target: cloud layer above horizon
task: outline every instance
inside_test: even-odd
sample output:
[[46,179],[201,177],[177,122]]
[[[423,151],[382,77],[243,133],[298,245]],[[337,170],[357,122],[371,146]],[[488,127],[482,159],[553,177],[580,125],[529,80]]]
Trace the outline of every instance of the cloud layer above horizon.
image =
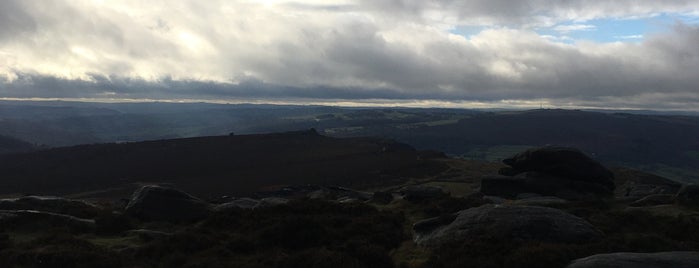
[[653,1],[649,0],[595,1],[588,0],[554,1],[529,0],[523,1],[488,0],[454,1],[387,0],[381,1],[356,0],[324,1],[317,0],[215,1],[33,1],[9,0],[0,3],[0,98],[202,99],[268,100],[418,100],[495,102],[512,101],[543,101],[555,105],[615,108],[696,109],[699,105],[699,1]]

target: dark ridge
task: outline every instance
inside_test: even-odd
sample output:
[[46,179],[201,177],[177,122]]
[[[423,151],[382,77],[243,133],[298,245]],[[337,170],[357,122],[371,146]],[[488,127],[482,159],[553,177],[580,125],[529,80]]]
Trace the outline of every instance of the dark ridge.
[[37,149],[33,144],[14,138],[0,135],[0,154],[17,153],[23,152],[27,152]]
[[0,186],[0,193],[23,193],[29,191],[36,193],[66,194],[88,191],[138,182],[158,182],[173,183],[183,189],[201,196],[224,194],[248,194],[272,185],[280,185],[314,183],[358,187],[391,183],[402,180],[407,175],[413,176],[442,170],[443,166],[437,162],[419,157],[419,152],[409,146],[385,139],[369,138],[332,138],[320,135],[313,130],[270,134],[216,136],[140,142],[82,145],[0,157],[0,175],[3,179]]

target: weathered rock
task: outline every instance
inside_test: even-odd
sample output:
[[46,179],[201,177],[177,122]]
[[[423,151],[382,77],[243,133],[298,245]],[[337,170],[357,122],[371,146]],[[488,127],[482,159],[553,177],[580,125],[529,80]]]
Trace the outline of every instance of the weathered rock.
[[517,154],[510,158],[504,159],[503,162],[511,167],[500,172],[504,175],[511,176],[525,172],[536,172],[545,174],[560,178],[564,178],[575,181],[580,181],[597,184],[601,185],[611,191],[615,189],[614,182],[614,174],[596,161],[587,156],[579,150],[572,148],[547,146],[528,150]]
[[0,199],[0,210],[30,210],[43,211],[70,215],[81,218],[93,218],[98,214],[100,210],[98,206],[85,201],[68,199],[59,197],[45,196],[25,196],[20,198],[6,199]]
[[699,267],[699,252],[679,252],[639,253],[628,253],[624,252],[620,253],[601,254],[593,255],[588,257],[575,260],[566,268],[663,268],[667,267],[678,268],[692,268]]
[[195,220],[205,217],[209,211],[208,204],[203,201],[184,192],[170,188],[152,185],[148,185],[136,190],[133,195],[126,208],[126,213],[143,220],[152,221],[169,221],[174,222]]
[[148,241],[156,239],[162,239],[167,237],[172,236],[172,233],[165,232],[152,230],[144,229],[137,229],[133,230],[130,230],[125,233],[132,235],[136,235],[143,240]]
[[414,224],[415,242],[422,246],[437,247],[453,242],[466,241],[483,237],[506,240],[525,240],[570,243],[583,242],[602,237],[602,233],[587,222],[580,218],[557,209],[533,206],[485,205],[461,211],[454,214],[425,220]]
[[282,205],[289,203],[290,201],[289,199],[276,197],[268,197],[260,200],[260,202],[253,208],[261,208]]
[[219,211],[226,210],[234,208],[247,209],[252,209],[259,205],[260,201],[255,199],[249,198],[240,198],[232,201],[217,205],[212,209],[215,211]]
[[76,217],[69,215],[50,212],[30,210],[0,210],[0,229],[27,228],[35,230],[36,226],[51,227],[63,227],[74,228],[80,230],[89,230],[93,229],[95,225],[95,221],[91,219],[85,219]]
[[640,207],[651,206],[670,204],[673,204],[675,201],[675,196],[670,194],[652,194],[631,203],[630,206]]
[[682,187],[678,192],[676,196],[676,200],[678,204],[685,206],[695,207],[699,207],[699,185],[693,184],[687,184]]
[[371,199],[373,195],[372,193],[360,191],[344,187],[335,186],[331,186],[327,188],[336,194],[334,195],[340,198],[344,198],[355,199],[359,201],[367,201]]
[[416,201],[428,199],[440,198],[449,195],[440,187],[434,186],[418,185],[413,186],[408,186],[399,191],[404,195],[404,199],[411,201]]

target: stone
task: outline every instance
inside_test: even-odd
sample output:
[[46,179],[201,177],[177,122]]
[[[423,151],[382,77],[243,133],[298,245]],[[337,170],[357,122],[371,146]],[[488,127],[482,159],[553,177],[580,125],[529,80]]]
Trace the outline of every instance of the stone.
[[504,241],[518,240],[569,243],[580,243],[589,241],[593,239],[601,238],[603,234],[593,226],[584,220],[561,210],[546,207],[506,205],[488,205],[468,209],[452,214],[420,221],[414,225],[415,241],[418,245],[429,247],[437,247],[454,242],[466,242],[473,239],[478,239],[482,237],[490,239],[500,239]]
[[135,230],[130,230],[126,232],[127,234],[131,235],[135,235],[139,237],[139,238],[143,240],[148,241],[156,239],[162,239],[167,237],[172,236],[172,233],[165,232],[152,230],[144,229],[133,229]]
[[275,206],[282,205],[289,203],[290,201],[289,199],[277,197],[268,197],[260,200],[260,201],[255,208],[255,209]]
[[205,202],[182,191],[171,188],[153,185],[148,185],[142,187],[135,191],[126,208],[127,214],[146,221],[167,221],[172,222],[191,221],[203,218],[207,216],[209,212],[209,205]]
[[575,260],[570,263],[566,268],[664,268],[668,267],[677,268],[692,268],[699,267],[699,252],[685,251],[677,251],[673,252],[643,253],[630,253],[626,252],[603,254],[599,254]]
[[532,149],[519,153],[512,157],[503,160],[510,168],[500,171],[503,175],[511,176],[525,172],[534,172],[546,174],[555,177],[564,178],[576,181],[580,181],[597,184],[601,185],[611,191],[615,189],[614,182],[614,177],[613,173],[599,163],[575,148],[564,147],[546,146]]
[[215,211],[219,211],[226,210],[234,208],[245,209],[252,209],[259,205],[260,201],[255,199],[249,198],[240,198],[232,201],[217,205],[212,209]]

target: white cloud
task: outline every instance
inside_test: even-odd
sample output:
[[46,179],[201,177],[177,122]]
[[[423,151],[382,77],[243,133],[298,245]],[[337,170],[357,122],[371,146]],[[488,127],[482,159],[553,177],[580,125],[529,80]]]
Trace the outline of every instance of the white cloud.
[[[105,1],[35,2],[14,0],[0,2],[0,21],[5,27],[0,28],[0,97],[92,97],[105,95],[134,98],[218,98],[246,96],[260,98],[368,98],[476,100],[576,99],[580,101],[604,101],[627,98],[653,105],[651,92],[684,97],[680,102],[695,103],[685,95],[696,96],[695,85],[699,83],[699,52],[696,47],[699,40],[699,28],[680,24],[664,33],[646,37],[641,43],[559,43],[560,37],[542,36],[531,30],[532,25],[555,26],[561,33],[594,28],[582,22],[590,18],[647,16],[661,12],[689,12],[699,9],[694,1],[487,1],[340,1],[336,2],[246,1]],[[449,30],[461,24],[488,25],[485,30],[467,37],[450,34]]]
[[559,25],[554,27],[553,30],[554,30],[561,33],[567,33],[575,31],[591,31],[596,29],[596,26],[587,24],[569,24],[565,25]]

